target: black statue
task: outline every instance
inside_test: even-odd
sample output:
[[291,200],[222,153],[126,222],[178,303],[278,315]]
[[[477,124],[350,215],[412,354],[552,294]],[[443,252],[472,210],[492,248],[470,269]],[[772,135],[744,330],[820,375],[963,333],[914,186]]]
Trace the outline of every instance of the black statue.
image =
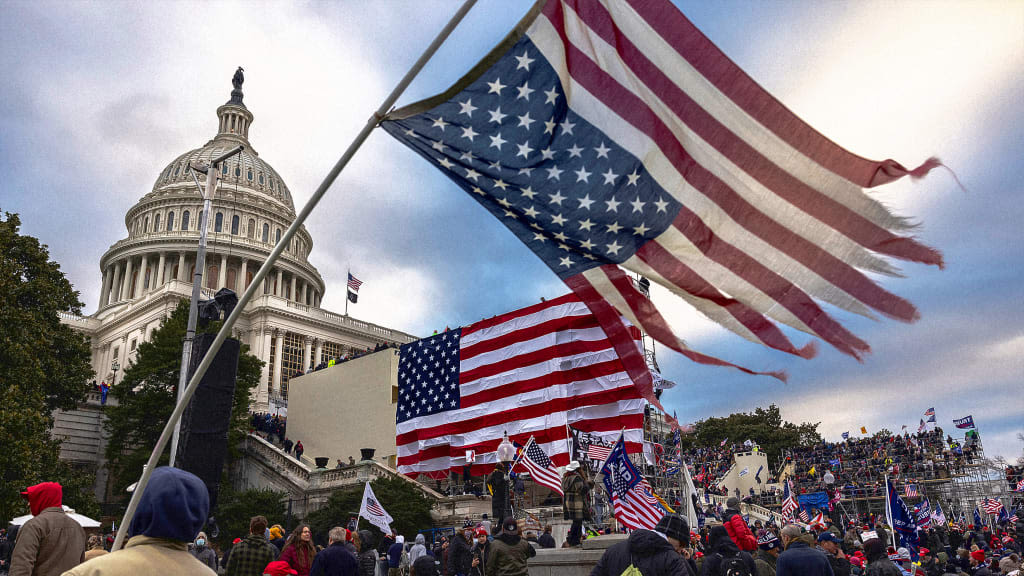
[[244,74],[243,76],[244,69],[240,66],[239,66],[233,76],[232,81],[233,86],[235,90],[241,90],[242,85],[244,81]]

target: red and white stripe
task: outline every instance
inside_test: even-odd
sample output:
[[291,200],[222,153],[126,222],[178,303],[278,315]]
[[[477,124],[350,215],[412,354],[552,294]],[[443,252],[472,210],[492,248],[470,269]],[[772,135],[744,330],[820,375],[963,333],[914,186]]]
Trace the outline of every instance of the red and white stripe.
[[587,453],[587,457],[592,460],[606,461],[608,458],[612,449],[611,447],[597,445],[595,444],[588,445]]
[[[464,327],[460,344],[460,409],[410,419],[397,425],[396,435],[398,471],[411,476],[426,474],[435,477],[461,471],[467,450],[476,451],[474,470],[482,473],[494,467],[497,447],[506,431],[512,441],[524,444],[531,436],[557,467],[569,462],[566,424],[584,432],[617,437],[624,427],[628,453],[642,451],[644,401],[614,347],[589,309],[575,294],[567,295]],[[626,327],[620,319],[618,324],[630,345],[629,352],[639,357],[639,333]]]
[[561,485],[561,475],[554,469],[550,466],[543,466],[530,458],[528,451],[531,443],[536,443],[532,437],[530,441],[523,450],[523,456],[519,461],[529,474],[533,481],[547,487],[556,492],[560,495],[564,495]]
[[[805,124],[737,67],[667,0],[550,0],[525,32],[557,72],[571,109],[596,126],[640,160],[655,180],[684,206],[672,226],[622,265],[673,291],[710,318],[749,340],[807,358],[816,352],[811,345],[796,347],[778,327],[776,321],[818,337],[851,356],[861,357],[870,347],[824,312],[818,301],[870,317],[877,314],[913,322],[919,315],[913,304],[881,288],[865,272],[895,275],[896,270],[883,256],[943,266],[940,253],[901,234],[911,228],[907,221],[892,214],[862,190],[906,175],[919,176],[937,164],[931,161],[913,172],[890,160],[874,162],[851,154]],[[625,283],[617,266],[608,265],[571,278],[567,283],[593,308],[600,299],[659,341],[699,363],[733,365],[689,350],[649,301]]]
[[993,499],[984,499],[982,505],[982,506],[986,513],[992,515],[998,514],[1004,508],[1002,504],[999,500]]
[[646,481],[642,481],[620,497],[612,493],[611,499],[613,506],[614,514],[618,521],[631,530],[644,529],[653,530],[665,513],[659,506],[656,499],[648,492],[649,486]]

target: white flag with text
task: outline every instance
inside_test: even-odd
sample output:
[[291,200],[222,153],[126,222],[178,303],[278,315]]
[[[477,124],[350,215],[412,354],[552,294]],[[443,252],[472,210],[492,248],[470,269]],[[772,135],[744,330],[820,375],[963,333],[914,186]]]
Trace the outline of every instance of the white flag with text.
[[369,482],[365,484],[364,493],[359,514],[362,517],[366,519],[372,524],[376,526],[385,534],[392,534],[390,524],[393,520],[391,516],[387,513],[376,499]]

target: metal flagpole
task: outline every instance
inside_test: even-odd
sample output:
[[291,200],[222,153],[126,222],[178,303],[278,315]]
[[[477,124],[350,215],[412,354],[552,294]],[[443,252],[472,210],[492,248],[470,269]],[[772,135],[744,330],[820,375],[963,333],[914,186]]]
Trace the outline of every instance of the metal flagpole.
[[[177,402],[181,403],[185,388],[188,381],[188,369],[190,365],[192,348],[196,330],[198,310],[198,303],[201,293],[203,275],[205,271],[205,261],[207,242],[209,217],[213,195],[215,194],[217,178],[216,173],[218,164],[243,150],[244,146],[239,146],[212,160],[206,170],[206,190],[200,187],[196,172],[196,167],[190,165],[189,167],[198,190],[203,197],[203,208],[199,217],[200,236],[195,265],[186,334],[184,341],[177,393]],[[169,465],[175,466],[180,433],[180,422],[174,429],[170,450]]]
[[349,285],[348,287],[349,278],[351,278],[350,268],[347,268],[346,289],[345,306],[344,315],[347,316],[347,312],[349,300]]
[[895,529],[893,525],[891,510],[889,483],[888,475],[886,473],[885,478],[885,492],[886,496],[885,500],[886,504],[886,515],[891,535],[893,548],[896,548]]
[[159,459],[181,417],[183,412],[224,341],[231,333],[233,327],[258,288],[262,290],[262,283],[272,266],[336,179],[373,130],[384,117],[411,82],[435,53],[476,2],[476,0],[466,0],[460,8],[370,118],[312,195],[270,254],[264,265],[259,268],[252,281],[239,300],[236,307],[226,320],[196,370],[168,420],[154,448],[126,510],[121,523],[123,529],[119,531],[111,550],[119,550],[122,546],[132,518],[139,504],[139,500]]

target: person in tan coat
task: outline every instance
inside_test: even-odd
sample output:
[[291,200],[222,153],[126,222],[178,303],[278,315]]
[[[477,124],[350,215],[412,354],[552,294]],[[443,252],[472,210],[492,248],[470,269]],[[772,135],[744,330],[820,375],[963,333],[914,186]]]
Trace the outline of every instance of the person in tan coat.
[[153,574],[164,576],[214,576],[218,574],[194,557],[187,549],[207,520],[209,509],[209,496],[205,484],[193,474],[172,467],[160,467],[153,471],[150,481],[140,499],[138,508],[128,528],[130,537],[123,549],[93,559],[65,572],[63,576],[131,576]]
[[84,562],[96,557],[108,554],[109,552],[104,549],[101,538],[97,535],[91,535],[88,539],[87,550],[84,555]]
[[62,488],[59,483],[45,482],[30,487],[20,494],[28,500],[33,517],[19,530],[17,540],[11,557],[10,576],[56,576],[80,563],[86,548],[86,534],[83,528],[62,510]]

